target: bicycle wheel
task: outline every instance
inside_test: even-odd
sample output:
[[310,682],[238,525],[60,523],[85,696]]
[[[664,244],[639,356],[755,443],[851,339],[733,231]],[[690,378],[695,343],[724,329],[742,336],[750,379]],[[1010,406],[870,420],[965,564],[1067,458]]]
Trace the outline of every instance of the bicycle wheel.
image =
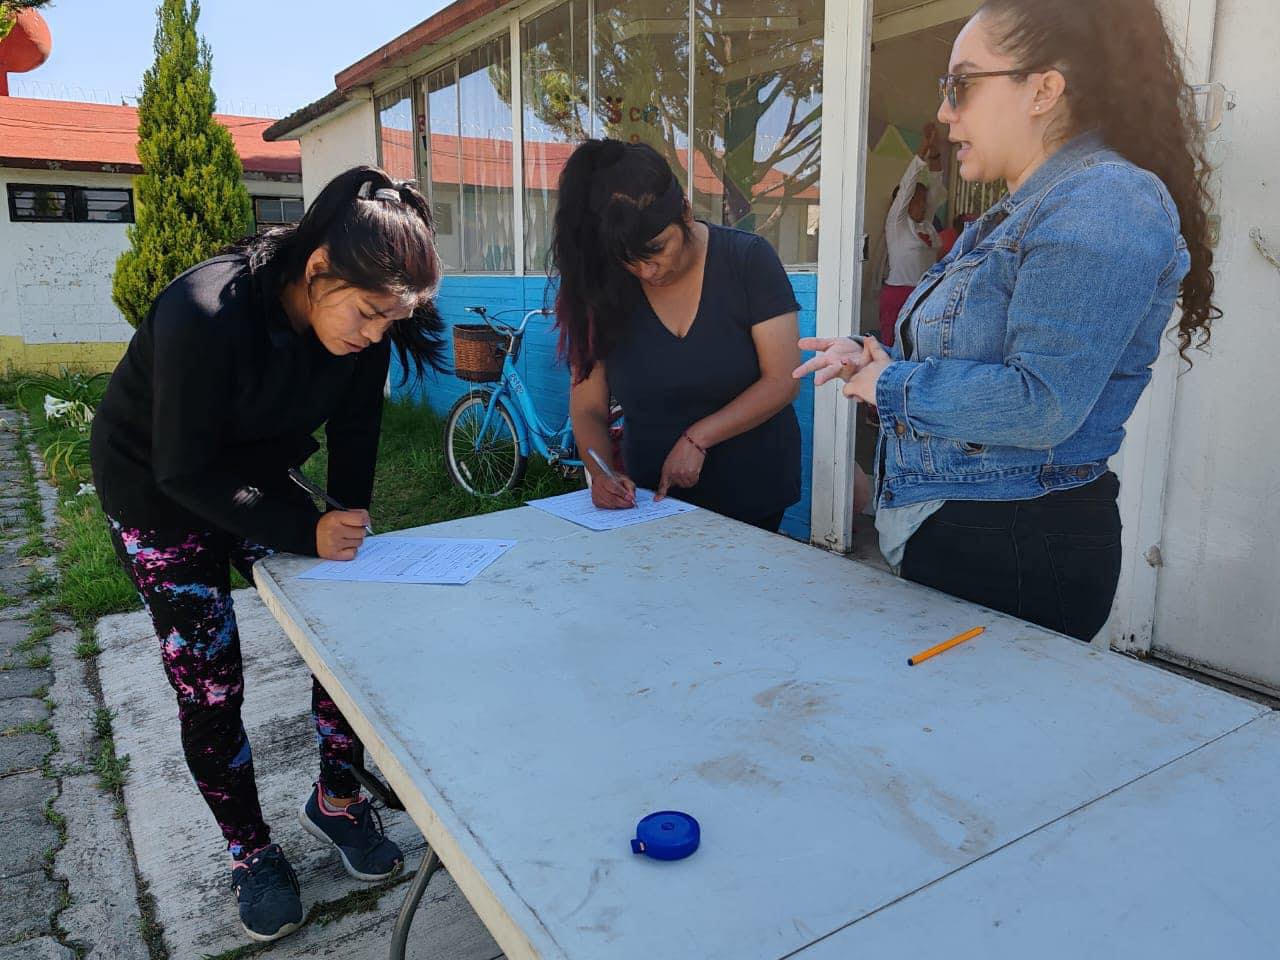
[[459,399],[448,414],[445,427],[445,450],[447,470],[453,482],[474,495],[490,497],[496,496],[511,488],[523,478],[527,465],[527,458],[520,453],[515,427],[510,415],[503,405],[498,405],[483,437],[481,431],[488,403],[489,396],[472,394]]

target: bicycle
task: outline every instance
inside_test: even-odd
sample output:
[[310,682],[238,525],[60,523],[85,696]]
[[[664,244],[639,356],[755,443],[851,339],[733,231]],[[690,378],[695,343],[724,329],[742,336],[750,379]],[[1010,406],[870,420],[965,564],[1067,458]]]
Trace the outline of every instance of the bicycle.
[[[522,338],[531,317],[552,315],[551,309],[528,310],[517,328],[496,319],[503,311],[491,315],[485,306],[468,306],[465,311],[477,315],[492,332],[492,337],[475,328],[455,328],[455,366],[457,375],[476,384],[452,406],[445,423],[446,467],[452,482],[476,496],[495,497],[510,489],[523,479],[531,450],[565,472],[566,480],[584,467],[575,443],[570,416],[556,429],[543,422],[531,395],[516,370]],[[620,409],[611,409],[611,429],[617,429],[621,421]],[[469,330],[464,341],[458,337],[459,330]]]

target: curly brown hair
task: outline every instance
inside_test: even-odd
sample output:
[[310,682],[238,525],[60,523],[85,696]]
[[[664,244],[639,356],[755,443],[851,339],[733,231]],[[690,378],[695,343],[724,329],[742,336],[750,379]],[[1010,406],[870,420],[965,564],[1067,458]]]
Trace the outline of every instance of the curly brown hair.
[[1176,330],[1182,359],[1192,345],[1202,350],[1210,338],[1210,324],[1222,315],[1212,301],[1215,283],[1208,220],[1212,202],[1207,183],[1210,172],[1204,149],[1193,90],[1185,79],[1182,62],[1154,0],[986,0],[980,10],[996,48],[1029,70],[1058,69],[1066,78],[1067,126],[1049,131],[1058,140],[1096,129],[1106,144],[1131,162],[1159,177],[1168,188],[1179,214],[1182,234],[1190,252],[1190,269],[1180,288],[1181,317]]

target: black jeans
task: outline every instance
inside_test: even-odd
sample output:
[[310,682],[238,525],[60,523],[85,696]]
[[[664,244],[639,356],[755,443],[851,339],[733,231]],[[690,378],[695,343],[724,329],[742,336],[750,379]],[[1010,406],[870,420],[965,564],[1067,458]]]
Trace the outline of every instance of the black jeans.
[[1120,482],[1110,471],[1087,485],[1031,500],[998,502],[950,501],[926,521],[907,543],[901,573],[907,579],[1083,640],[1091,640],[1108,620],[1119,577],[1121,554],[1121,523],[1117,503]]

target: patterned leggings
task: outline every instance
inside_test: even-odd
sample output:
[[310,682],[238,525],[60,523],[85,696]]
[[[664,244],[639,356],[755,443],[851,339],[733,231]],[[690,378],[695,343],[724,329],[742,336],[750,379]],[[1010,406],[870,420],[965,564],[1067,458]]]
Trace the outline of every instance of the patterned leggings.
[[[233,564],[250,583],[252,564],[272,551],[219,532],[173,532],[135,529],[112,519],[111,531],[117,554],[128,571],[154,624],[168,681],[176,692],[184,755],[197,786],[218,823],[234,858],[269,844],[269,830],[262,817],[254,774],[251,749],[242,723],[243,677],[238,631],[230,591],[230,568]],[[313,678],[312,711],[319,742],[321,785],[331,797],[355,797],[360,788],[350,769],[358,740],[320,683]]]

